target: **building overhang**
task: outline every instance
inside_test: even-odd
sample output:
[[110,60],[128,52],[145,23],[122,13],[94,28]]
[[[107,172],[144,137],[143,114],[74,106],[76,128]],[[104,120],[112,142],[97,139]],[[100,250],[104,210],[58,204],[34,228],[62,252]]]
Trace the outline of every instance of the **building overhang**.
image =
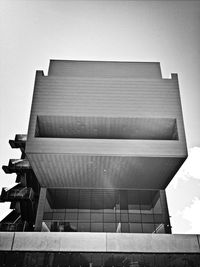
[[171,79],[162,79],[159,63],[131,62],[55,61],[51,61],[48,76],[44,76],[41,71],[37,72],[26,148],[26,154],[40,184],[45,187],[92,187],[97,186],[101,187],[146,188],[157,188],[164,189],[171,180],[186,158],[187,154],[177,75],[172,75]]

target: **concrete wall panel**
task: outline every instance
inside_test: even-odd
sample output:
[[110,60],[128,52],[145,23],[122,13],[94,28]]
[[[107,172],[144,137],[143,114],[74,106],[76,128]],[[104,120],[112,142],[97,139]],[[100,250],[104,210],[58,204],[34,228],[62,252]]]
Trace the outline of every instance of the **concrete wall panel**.
[[123,253],[127,252],[140,253],[200,253],[200,247],[197,235],[185,235],[151,234],[136,234],[114,233],[47,233],[43,232],[39,233],[33,232],[15,233],[4,233],[0,233],[0,250],[3,251],[9,250],[16,251],[58,251],[63,252],[67,251],[82,252],[119,252]]
[[93,252],[98,251],[106,252],[106,234],[98,233],[65,233],[65,234],[61,236],[60,242],[60,251],[80,251],[85,252],[89,251]]
[[16,232],[13,246],[13,250],[18,251],[59,251],[60,249],[60,241],[61,233],[49,233],[41,232],[43,233],[37,232]]
[[15,233],[13,232],[0,232],[0,251],[2,251],[11,250],[12,248],[14,237]]
[[200,253],[200,248],[198,243],[197,236],[193,235],[185,235],[151,234],[124,234],[126,233],[117,234],[107,233],[107,251],[114,252],[134,252],[157,253]]

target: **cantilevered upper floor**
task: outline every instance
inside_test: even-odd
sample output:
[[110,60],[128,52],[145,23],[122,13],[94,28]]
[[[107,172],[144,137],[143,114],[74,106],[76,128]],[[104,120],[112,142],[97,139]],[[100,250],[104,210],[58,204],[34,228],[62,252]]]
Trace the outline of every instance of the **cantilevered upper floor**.
[[134,62],[106,62],[54,60],[50,62],[49,72],[46,77],[42,71],[37,71],[36,76],[26,149],[26,153],[32,167],[41,185],[45,187],[51,187],[124,188],[151,188],[164,189],[185,160],[187,153],[177,75],[173,73],[170,79],[163,79],[162,77],[159,63]]

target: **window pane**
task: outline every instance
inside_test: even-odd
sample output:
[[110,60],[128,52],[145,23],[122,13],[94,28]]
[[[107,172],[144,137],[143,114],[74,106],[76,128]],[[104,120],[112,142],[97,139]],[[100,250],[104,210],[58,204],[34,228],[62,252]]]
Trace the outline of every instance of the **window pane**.
[[93,253],[92,256],[92,267],[99,267],[103,266],[103,257],[102,253]]
[[142,233],[142,224],[140,223],[131,223],[129,224],[130,226],[130,232],[133,233]]
[[116,208],[116,203],[115,194],[116,194],[114,190],[104,190],[104,210],[108,209],[109,210],[115,210]]
[[154,218],[153,214],[142,214],[142,222],[147,223],[145,222],[153,223],[154,222]]
[[80,211],[78,215],[78,220],[82,220],[83,222],[83,220],[88,221],[90,221],[90,212],[82,212]]
[[91,209],[94,210],[103,210],[104,206],[103,204],[104,192],[103,190],[94,190],[96,189],[92,190],[91,201]]
[[82,222],[78,222],[78,231],[81,232],[90,232],[90,223],[89,222],[87,223]]
[[53,262],[53,266],[57,266],[62,267],[69,266],[70,254],[65,252],[66,253],[48,253],[49,257],[49,259],[47,260],[49,260],[48,264],[45,265],[47,266],[51,266],[52,262],[52,259],[54,259]]
[[160,234],[165,233],[165,229],[164,224],[155,224],[155,232]]
[[160,196],[160,191],[152,191],[152,200],[154,212],[155,214],[159,214],[162,213],[162,210]]
[[141,218],[141,214],[135,213],[130,213],[129,216],[129,222],[141,222],[142,221]]
[[55,212],[53,214],[53,219],[56,220],[64,220],[65,218],[65,213]]
[[161,214],[154,214],[154,221],[157,223],[161,222],[159,223],[164,222],[163,215]]
[[153,213],[152,201],[151,196],[151,190],[141,190],[140,193],[140,206],[142,214],[143,212],[148,213],[146,212],[150,213]]
[[91,190],[90,190],[84,189],[86,190],[80,190],[79,203],[79,209],[89,209],[92,207],[90,206],[91,200]]
[[[143,254],[144,262],[144,266],[155,267],[155,258],[154,254]],[[165,265],[166,267],[166,264]]]
[[143,228],[143,232],[146,233],[153,233],[155,231],[155,227],[153,223],[144,223],[142,224]]
[[108,213],[104,213],[104,222],[115,222],[115,214],[114,214],[110,213],[112,214]]
[[103,223],[91,223],[91,232],[103,232]]
[[65,215],[65,220],[68,221],[66,220],[72,221],[70,220],[74,221],[72,220],[77,220],[78,216],[78,212],[67,212]]
[[104,232],[116,232],[116,228],[115,223],[104,223]]
[[128,193],[128,205],[129,213],[136,213],[140,211],[140,203],[139,192],[136,190],[129,190]]
[[98,222],[103,222],[103,213],[92,212],[91,215],[91,221]]
[[128,210],[128,196],[127,191],[123,190],[123,192],[121,189],[120,194],[120,209],[123,210]]
[[121,223],[121,231],[122,233],[126,233],[130,232],[129,229],[129,224],[127,223]]
[[44,212],[44,214],[43,219],[46,220],[51,220],[53,217],[53,212]]
[[72,252],[74,253],[70,253],[70,262],[69,266],[75,267],[79,267],[80,265],[80,253],[76,253]]
[[121,213],[121,222],[128,222],[128,213]]
[[68,190],[67,201],[66,206],[65,204],[66,208],[71,209],[76,209],[78,208],[79,194],[79,190],[77,189],[70,189],[72,190]]
[[113,267],[114,265],[113,259],[113,255],[111,253],[107,254],[109,253],[105,253],[103,254],[104,266],[107,267]]

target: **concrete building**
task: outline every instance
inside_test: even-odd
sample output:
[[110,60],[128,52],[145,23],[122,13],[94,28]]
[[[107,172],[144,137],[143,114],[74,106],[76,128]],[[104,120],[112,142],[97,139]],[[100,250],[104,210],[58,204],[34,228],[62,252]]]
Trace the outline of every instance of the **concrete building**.
[[10,140],[11,147],[21,149],[22,157],[18,160],[10,160],[8,166],[2,166],[6,173],[16,172],[18,185],[9,190],[2,189],[1,201],[11,201],[12,212],[0,223],[0,256],[2,266],[103,266],[107,267],[136,266],[200,266],[200,235],[172,235],[165,189],[186,158],[187,152],[177,74],[172,74],[170,79],[163,79],[159,63],[133,62],[106,62],[51,60],[47,77],[40,71],[36,72],[35,84],[27,138],[23,135],[16,135],[15,140]]

